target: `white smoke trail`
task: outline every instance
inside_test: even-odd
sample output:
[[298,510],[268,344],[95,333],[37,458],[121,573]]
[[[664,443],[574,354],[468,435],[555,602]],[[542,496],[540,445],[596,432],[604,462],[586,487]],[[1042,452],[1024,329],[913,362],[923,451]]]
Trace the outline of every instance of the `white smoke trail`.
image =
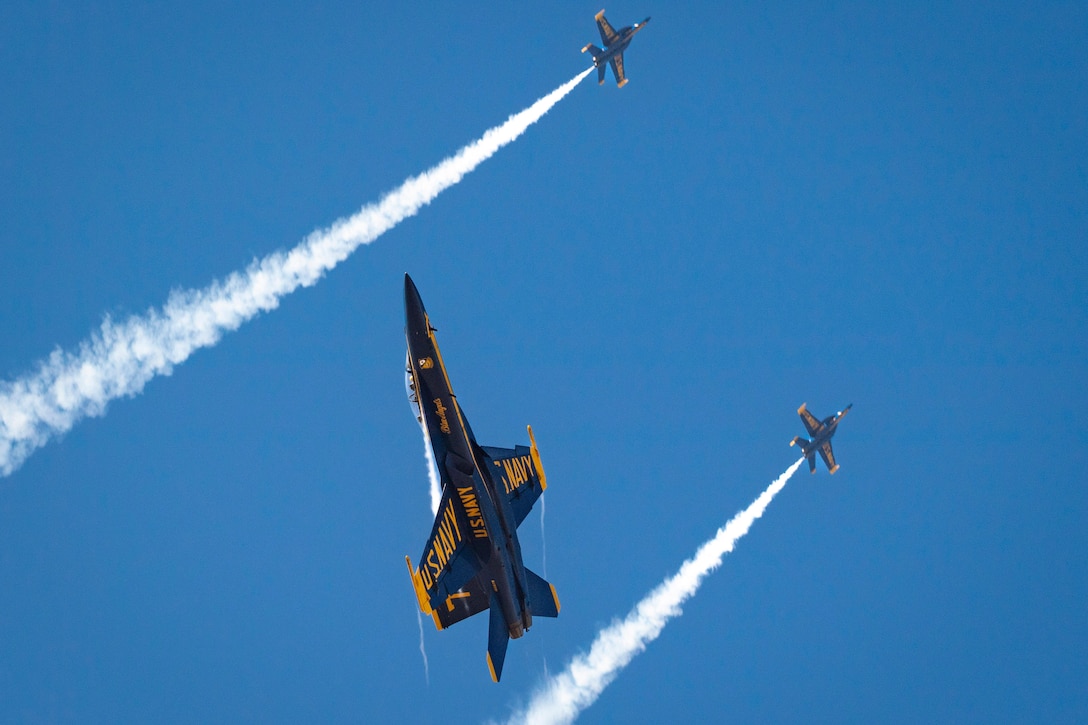
[[164,307],[115,325],[107,316],[99,330],[81,344],[77,352],[54,351],[33,373],[14,381],[0,383],[0,476],[10,475],[37,448],[73,427],[82,417],[103,415],[110,400],[138,394],[154,376],[170,374],[174,366],[184,361],[197,349],[214,345],[225,332],[233,330],[262,311],[276,309],[281,298],[300,287],[313,285],[329,270],[348,257],[358,246],[368,243],[413,214],[521,134],[584,79],[592,69],[588,69],[429,170],[409,179],[378,202],[313,234],[288,252],[277,252],[201,290],[173,291]]
[[424,643],[424,629],[422,623],[422,617],[421,610],[416,606],[417,621],[420,639],[419,648],[421,653],[424,666],[426,683],[429,687],[429,663]]
[[[425,448],[425,457],[427,462],[430,487],[430,496],[432,512],[432,516],[437,516],[438,509],[441,502],[441,488],[438,474],[434,460],[433,452],[425,424],[421,424]],[[423,661],[426,681],[429,686],[429,664],[427,654],[425,649],[424,630],[422,623],[422,617],[420,609],[416,607],[417,620],[419,628],[419,647]]]
[[441,485],[428,432],[425,423],[421,423],[421,429],[425,446],[425,456],[427,464],[429,482],[430,486],[430,497],[432,512],[432,516],[437,516],[442,496]]
[[513,717],[510,722],[543,723],[569,723],[594,702],[603,690],[631,660],[658,636],[668,621],[681,613],[681,605],[697,591],[704,578],[721,564],[723,556],[731,551],[803,462],[802,457],[766,489],[756,500],[722,527],[712,539],[701,546],[693,558],[685,562],[677,573],[662,583],[636,605],[624,620],[614,622],[599,633],[588,652],[575,657],[563,672],[549,679],[534,695],[527,708]]

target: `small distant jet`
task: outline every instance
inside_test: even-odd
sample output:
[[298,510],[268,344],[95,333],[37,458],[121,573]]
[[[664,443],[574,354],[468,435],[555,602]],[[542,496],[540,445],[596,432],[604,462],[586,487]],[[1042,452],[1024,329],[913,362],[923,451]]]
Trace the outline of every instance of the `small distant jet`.
[[436,519],[417,568],[405,557],[421,612],[431,615],[439,631],[490,608],[487,661],[493,681],[500,679],[509,639],[521,637],[532,625],[533,616],[557,617],[560,607],[554,586],[524,566],[517,530],[547,485],[532,430],[528,428],[530,447],[520,446],[510,449],[479,446],[453,392],[430,321],[414,282],[405,274],[406,333],[408,352],[406,382],[409,396],[420,422],[425,424],[442,484],[442,495]]
[[605,17],[603,9],[594,16],[603,42],[605,46],[603,50],[592,44],[587,44],[581,52],[590,50],[598,73],[599,85],[604,83],[607,63],[611,65],[618,87],[623,87],[628,81],[624,74],[623,52],[627,49],[636,33],[644,27],[651,20],[650,16],[640,23],[623,28],[618,32],[614,30]]
[[835,460],[830,440],[834,435],[838,425],[841,420],[851,408],[852,404],[835,414],[818,421],[806,408],[806,404],[802,404],[797,411],[807,431],[811,438],[807,440],[799,436],[795,437],[790,443],[791,446],[799,444],[804,455],[808,460],[810,471],[814,474],[816,469],[815,455],[818,451],[832,475],[840,468]]

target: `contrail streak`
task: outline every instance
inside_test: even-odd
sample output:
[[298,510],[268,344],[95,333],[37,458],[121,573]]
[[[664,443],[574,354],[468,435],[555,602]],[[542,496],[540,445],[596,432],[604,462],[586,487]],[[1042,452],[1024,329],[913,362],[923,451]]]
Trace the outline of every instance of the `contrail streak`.
[[276,309],[281,298],[302,286],[311,286],[360,246],[372,241],[423,207],[507,144],[515,140],[590,73],[589,68],[426,172],[411,178],[373,204],[323,230],[316,230],[292,250],[272,254],[203,289],[172,292],[165,306],[116,324],[109,317],[74,353],[56,349],[34,372],[13,381],[0,383],[0,476],[10,475],[34,451],[54,437],[70,430],[82,417],[103,415],[110,400],[138,394],[152,377],[171,374],[173,367],[187,359],[196,349],[216,344],[225,332],[232,331],[261,312]]
[[422,623],[422,614],[418,607],[416,607],[417,618],[417,622],[419,630],[419,647],[423,662],[425,673],[425,681],[429,687],[429,666],[428,659],[425,648],[424,637],[424,631]]
[[625,619],[614,622],[599,633],[588,652],[575,657],[563,672],[547,680],[541,689],[535,693],[527,708],[513,717],[510,722],[545,723],[569,723],[594,702],[603,690],[631,660],[658,636],[668,621],[681,613],[681,605],[696,593],[704,578],[721,564],[723,556],[731,551],[803,462],[802,457],[767,488],[756,500],[722,527],[713,538],[700,547],[693,558],[685,562],[676,574],[667,579],[635,606]]
[[425,456],[427,467],[429,482],[429,488],[432,516],[437,516],[442,496],[441,485],[428,432],[425,423],[421,423],[421,429],[424,441],[425,449]]

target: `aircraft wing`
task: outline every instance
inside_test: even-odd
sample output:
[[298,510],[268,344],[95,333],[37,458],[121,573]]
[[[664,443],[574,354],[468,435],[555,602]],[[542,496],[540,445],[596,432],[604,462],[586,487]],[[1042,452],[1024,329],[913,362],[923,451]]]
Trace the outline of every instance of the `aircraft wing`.
[[603,10],[594,16],[603,42],[606,47],[609,46],[618,39],[618,34],[613,28],[604,16]]
[[622,53],[614,56],[609,60],[617,81],[617,87],[622,87],[627,83],[627,79],[625,77]]
[[511,449],[484,446],[483,450],[492,459],[489,469],[496,484],[506,495],[515,516],[515,527],[520,526],[547,485],[530,447],[521,446]]
[[822,428],[822,424],[809,412],[804,404],[798,409],[798,413],[809,435],[814,436]]
[[821,457],[827,466],[831,474],[834,474],[839,467],[835,461],[831,444],[829,441],[822,444],[819,450]]
[[412,572],[421,606],[426,600],[435,613],[447,605],[448,598],[460,592],[480,571],[483,563],[481,556],[485,554],[474,546],[475,530],[465,510],[465,503],[455,486],[445,486],[435,522],[419,562],[419,567]]

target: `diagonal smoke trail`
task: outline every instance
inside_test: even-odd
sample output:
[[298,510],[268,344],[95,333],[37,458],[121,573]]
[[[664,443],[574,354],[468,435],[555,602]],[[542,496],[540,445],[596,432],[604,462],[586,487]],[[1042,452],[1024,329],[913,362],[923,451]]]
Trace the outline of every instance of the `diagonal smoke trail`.
[[724,555],[732,551],[736,543],[762,514],[771,501],[803,463],[802,457],[767,488],[756,500],[722,527],[712,539],[701,546],[693,558],[685,562],[677,573],[663,582],[634,607],[624,620],[616,621],[600,632],[588,652],[575,657],[563,672],[549,679],[534,695],[527,708],[513,717],[510,722],[543,723],[569,723],[594,702],[603,690],[631,660],[658,636],[668,621],[681,613],[681,605],[696,593],[704,578],[720,565]]
[[515,140],[590,73],[589,68],[426,172],[411,178],[373,204],[323,230],[315,231],[289,252],[276,252],[201,290],[174,291],[164,306],[118,324],[109,319],[73,352],[55,350],[33,373],[10,382],[0,382],[0,476],[10,475],[35,450],[71,428],[84,416],[102,416],[111,400],[138,394],[155,375],[166,375],[198,349],[216,344],[225,332],[232,331],[261,312],[276,309],[281,298],[300,287],[313,285],[329,270],[348,257],[359,246],[368,243],[412,215],[507,144]]
[[424,629],[422,623],[422,614],[418,607],[416,607],[417,621],[419,632],[419,645],[424,667],[426,684],[429,686],[429,664],[424,641]]
[[432,512],[432,516],[437,516],[438,510],[441,503],[442,492],[440,480],[436,465],[434,458],[433,450],[427,429],[425,423],[421,423],[421,428],[425,446],[425,458],[427,463],[429,484],[429,489]]

